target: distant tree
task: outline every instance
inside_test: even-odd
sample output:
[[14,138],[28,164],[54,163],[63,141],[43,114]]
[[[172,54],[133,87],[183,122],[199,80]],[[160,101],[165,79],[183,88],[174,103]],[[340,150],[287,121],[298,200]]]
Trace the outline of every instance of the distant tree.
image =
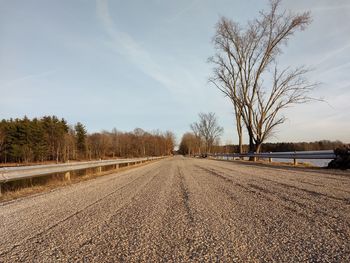
[[64,152],[63,154],[64,146],[65,134],[67,133],[69,128],[65,120],[63,119],[59,120],[56,116],[46,116],[41,119],[43,127],[45,131],[45,138],[49,153],[48,154],[48,159],[51,160],[56,160],[57,162],[63,158]]
[[223,132],[223,128],[222,127],[218,125],[217,116],[216,118],[215,113],[209,112],[211,113],[199,113],[199,121],[194,123],[190,126],[192,130],[195,134],[199,134],[199,135],[204,142],[205,147],[205,151],[206,153],[210,153],[212,147],[215,141],[221,136]]
[[200,127],[201,126],[197,124],[199,123],[193,123],[190,125],[191,131],[192,129],[193,134],[195,137],[195,145],[198,154],[201,154],[202,150],[202,147],[203,141]]
[[0,123],[0,159],[1,161],[3,150],[3,148],[5,144],[6,133],[5,132],[5,128],[4,128],[2,123]]
[[165,154],[168,155],[172,155],[175,145],[176,141],[176,137],[174,133],[170,131],[166,131],[164,135],[165,145]]
[[[69,126],[68,131],[65,135],[64,138],[64,151],[63,160],[65,161],[70,160],[74,159],[73,160],[77,159],[77,154],[76,143],[75,132],[74,127]],[[91,160],[91,155],[89,157]]]
[[115,128],[113,128],[111,132],[111,136],[112,146],[111,144],[112,150],[112,157],[118,156],[119,155],[120,157],[120,132]]
[[88,137],[88,144],[91,148],[92,152],[92,155],[96,158],[104,158],[109,155],[110,151],[111,139],[111,137],[107,131],[103,131],[102,133],[95,133],[89,136]]
[[[179,153],[185,155],[193,155],[196,153],[196,149],[198,149],[198,145],[199,143],[197,137],[193,134],[195,133],[187,132],[182,137],[179,147]],[[197,153],[199,153],[198,151]]]
[[139,142],[138,146],[139,150],[138,151],[141,156],[146,156],[146,148],[145,143],[146,137],[146,133],[143,129],[139,128],[135,128],[137,129],[134,129],[134,134]]
[[85,126],[81,123],[79,122],[75,125],[76,143],[77,148],[79,155],[83,158],[85,158],[87,147],[86,141],[87,133]]
[[47,159],[48,149],[48,144],[46,140],[45,139],[45,131],[42,121],[35,118],[30,122],[31,129],[30,132],[31,141],[32,145],[31,145],[33,152],[33,160],[40,161],[42,162]]

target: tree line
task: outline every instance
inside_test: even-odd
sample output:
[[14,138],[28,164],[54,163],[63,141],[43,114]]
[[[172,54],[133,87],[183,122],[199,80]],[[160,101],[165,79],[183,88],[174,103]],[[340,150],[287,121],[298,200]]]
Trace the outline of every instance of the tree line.
[[[307,142],[287,142],[265,143],[262,145],[261,152],[284,152],[305,151],[314,151],[329,150],[333,150],[344,146],[344,143],[340,141],[320,140],[321,141]],[[223,146],[214,146],[213,152],[218,153],[235,153],[239,152],[239,145],[225,145]],[[245,144],[243,146],[243,152],[249,152],[249,145]]]
[[[285,142],[269,143],[265,143],[262,145],[261,152],[284,152],[307,151],[333,150],[344,146],[344,143],[340,141],[320,140],[321,141],[309,142]],[[193,133],[189,132],[183,135],[180,145],[179,150],[179,154],[188,155],[200,155],[201,153],[198,142],[195,137]],[[239,153],[240,149],[240,145],[220,145],[216,144],[212,146],[212,153]],[[242,146],[243,152],[249,152],[249,145],[243,144]]]
[[66,120],[57,118],[56,116],[47,116],[40,118],[36,118],[30,119],[26,117],[22,118],[3,120],[0,123],[0,163],[15,162],[21,163],[50,161],[63,162],[70,160],[82,160],[121,157],[133,157],[171,155],[175,144],[175,137],[173,133],[169,131],[165,132],[156,131],[152,132],[147,132],[139,128],[131,132],[123,132],[116,129],[89,134],[83,124],[79,122],[73,126],[68,124]]

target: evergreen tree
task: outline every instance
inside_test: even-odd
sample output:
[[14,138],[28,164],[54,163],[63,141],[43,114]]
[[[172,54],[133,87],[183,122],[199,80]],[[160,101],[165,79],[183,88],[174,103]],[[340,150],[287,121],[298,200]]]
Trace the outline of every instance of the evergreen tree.
[[78,122],[75,126],[76,138],[76,144],[79,155],[79,156],[84,158],[86,154],[87,146],[86,142],[87,132],[85,127],[82,123]]

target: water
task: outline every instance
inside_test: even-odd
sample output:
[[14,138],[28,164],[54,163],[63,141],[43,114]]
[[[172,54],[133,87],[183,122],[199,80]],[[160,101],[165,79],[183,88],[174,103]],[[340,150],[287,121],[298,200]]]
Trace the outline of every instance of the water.
[[[320,167],[326,167],[328,164],[332,159],[297,159],[298,164],[303,163],[307,163],[313,166]],[[273,158],[272,161],[274,162],[293,163],[294,161],[293,159],[275,158]],[[296,153],[333,153],[333,150],[324,150],[320,151],[300,151]],[[266,158],[262,158],[263,160],[268,161],[268,159]],[[283,152],[286,153],[295,153],[293,152]],[[245,158],[243,159],[247,160],[250,158]]]
[[[312,165],[312,166],[321,167],[326,167],[328,164],[332,159],[297,159],[297,162],[300,163],[308,163]],[[333,153],[333,150],[323,150],[321,151],[303,151],[303,153]],[[292,163],[293,161],[293,159],[283,159],[273,158],[273,162],[283,162]],[[295,152],[290,152],[293,153]]]

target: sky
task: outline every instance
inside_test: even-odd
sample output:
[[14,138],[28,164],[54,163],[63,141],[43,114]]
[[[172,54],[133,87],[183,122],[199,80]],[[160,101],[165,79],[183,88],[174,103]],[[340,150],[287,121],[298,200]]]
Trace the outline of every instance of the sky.
[[[31,118],[52,115],[64,118],[71,124],[81,121],[91,133],[116,128],[122,131],[130,131],[137,127],[149,131],[158,130],[170,130],[175,133],[179,142],[183,133],[190,130],[190,124],[198,119],[198,112],[215,112],[220,125],[225,129],[220,143],[237,143],[232,105],[219,91],[208,82],[213,67],[206,60],[215,53],[212,41],[215,30],[215,25],[222,15],[243,24],[256,17],[259,11],[268,7],[268,1],[260,0],[182,0],[172,1],[168,0],[128,1],[114,0],[0,0],[0,119],[6,119],[27,116]],[[324,139],[350,141],[350,2],[346,0],[284,0],[281,7],[296,12],[311,11],[313,22],[305,31],[297,33],[283,49],[279,62],[283,65],[297,66],[304,65],[313,68],[308,80],[320,83],[311,95],[325,100],[289,108],[282,113],[289,119],[276,130],[275,135],[268,141],[312,141]]]

